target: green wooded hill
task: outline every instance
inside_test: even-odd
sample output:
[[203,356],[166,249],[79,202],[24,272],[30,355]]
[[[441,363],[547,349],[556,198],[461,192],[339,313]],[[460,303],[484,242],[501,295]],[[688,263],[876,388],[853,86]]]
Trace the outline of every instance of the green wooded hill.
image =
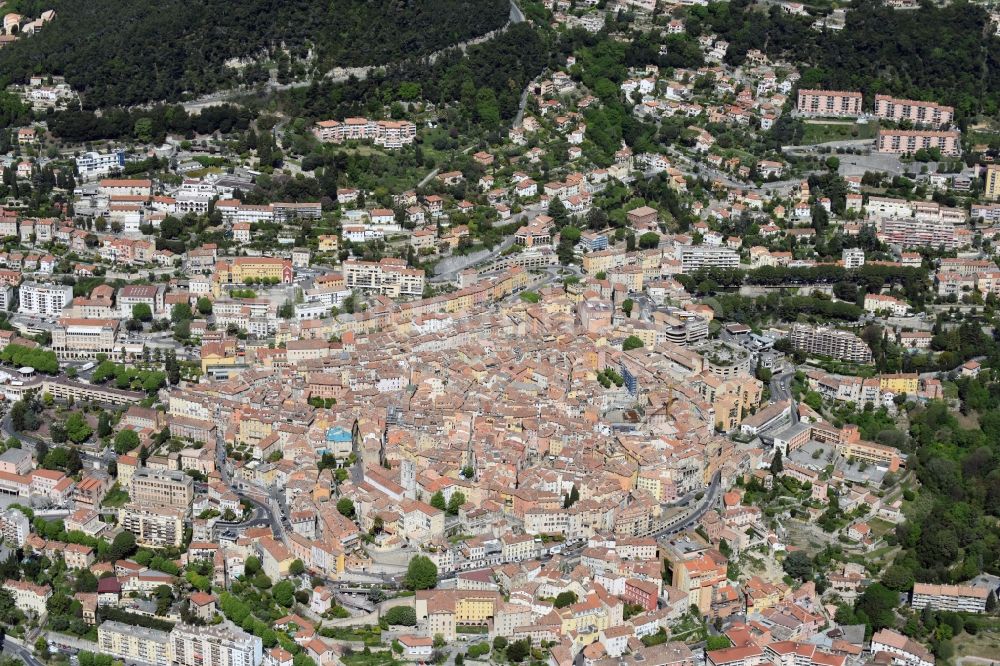
[[0,53],[0,83],[18,82],[33,74],[61,75],[84,95],[84,103],[88,108],[138,104],[156,100],[177,100],[185,93],[200,94],[245,81],[259,80],[266,75],[260,67],[238,71],[225,65],[232,58],[274,59],[287,49],[286,63],[294,63],[311,54],[320,72],[336,66],[355,66],[395,62],[408,57],[427,54],[504,25],[509,15],[509,0],[238,0],[87,0],[51,0],[44,5],[55,9],[58,17],[40,34],[20,40]]

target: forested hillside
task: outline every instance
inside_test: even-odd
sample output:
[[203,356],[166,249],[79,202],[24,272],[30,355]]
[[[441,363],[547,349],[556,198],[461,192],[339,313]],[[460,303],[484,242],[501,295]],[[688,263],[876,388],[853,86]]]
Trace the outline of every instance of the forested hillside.
[[775,56],[782,56],[803,64],[801,86],[863,91],[869,97],[879,92],[952,104],[962,118],[980,113],[995,116],[1000,112],[1000,40],[987,29],[988,16],[985,10],[962,0],[939,6],[926,2],[916,11],[898,11],[874,0],[854,0],[848,13],[844,30],[820,33],[810,27],[813,18],[792,16],[773,6],[766,11],[750,7],[748,0],[735,0],[731,3],[692,8],[688,31],[716,32],[731,43],[726,60],[740,64],[749,49],[759,49]]
[[461,101],[466,109],[476,109],[475,117],[470,117],[468,121],[479,123],[492,130],[497,129],[501,119],[511,119],[516,113],[522,91],[531,79],[539,74],[547,63],[548,56],[545,41],[527,22],[514,25],[488,42],[472,46],[463,53],[456,49],[442,55],[432,65],[415,61],[361,81],[352,80],[345,83],[332,83],[328,80],[313,83],[311,87],[289,90],[284,95],[284,107],[288,114],[313,118],[338,118],[379,112],[386,98],[408,100],[424,99],[443,104]]
[[259,67],[240,72],[225,65],[229,59],[251,57],[261,60],[278,56],[283,46],[289,53],[288,62],[300,60],[311,53],[320,72],[334,67],[386,63],[439,50],[460,41],[488,32],[506,23],[509,11],[508,0],[329,0],[325,3],[308,0],[205,0],[193,3],[180,0],[90,0],[53,0],[45,5],[57,10],[57,18],[40,34],[20,41],[0,51],[0,76],[14,82],[36,73],[62,75],[83,94],[86,107],[136,104],[154,100],[176,100],[184,93],[202,93],[247,79],[259,80],[264,74]]

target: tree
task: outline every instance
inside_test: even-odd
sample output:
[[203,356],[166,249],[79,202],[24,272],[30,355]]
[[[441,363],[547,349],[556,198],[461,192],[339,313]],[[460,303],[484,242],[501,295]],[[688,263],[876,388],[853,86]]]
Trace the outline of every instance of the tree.
[[388,610],[384,613],[383,618],[387,624],[391,625],[410,626],[415,626],[417,623],[416,613],[414,608],[409,606],[396,606]]
[[348,498],[344,497],[337,502],[337,510],[344,516],[353,519],[355,515],[355,507],[353,501]]
[[132,306],[132,318],[139,321],[148,322],[152,320],[153,316],[152,310],[148,304],[144,303],[137,303]]
[[249,578],[257,574],[261,569],[261,564],[259,559],[255,556],[250,556],[245,560],[244,567],[244,575]]
[[49,660],[50,655],[48,639],[43,634],[35,641],[34,648],[35,654],[43,660]]
[[622,311],[624,312],[627,317],[630,317],[634,307],[634,301],[631,299],[625,299],[621,304]]
[[437,567],[429,557],[418,555],[410,560],[407,571],[403,582],[404,586],[411,590],[421,590],[434,588],[436,586],[438,573]]
[[622,347],[623,351],[627,351],[639,348],[644,347],[644,343],[641,338],[633,335],[626,338],[623,342]]
[[898,602],[898,594],[880,583],[874,583],[867,588],[858,600],[855,611],[863,612],[871,632],[884,628],[892,626],[895,620],[895,614],[894,610]]
[[80,444],[90,438],[93,432],[83,415],[79,412],[74,412],[67,418],[66,425],[66,433],[70,440],[76,444]]
[[110,436],[112,432],[110,417],[107,412],[101,411],[98,418],[98,425],[97,432],[98,436],[102,438]]
[[770,470],[772,475],[776,475],[780,474],[783,470],[783,466],[782,455],[780,448],[776,448],[770,466]]
[[569,508],[579,500],[579,492],[576,485],[574,484],[565,499],[564,504],[564,508]]
[[140,443],[139,437],[135,431],[128,429],[123,429],[118,432],[114,439],[114,450],[118,455],[122,455],[138,447]]
[[639,238],[639,247],[642,249],[653,249],[659,246],[660,236],[654,232],[645,232]]
[[568,212],[562,200],[557,197],[553,197],[547,209],[547,215],[553,219],[554,224],[558,227],[562,227],[568,220]]
[[785,572],[793,578],[803,581],[810,579],[813,574],[813,567],[811,559],[806,552],[797,550],[792,552],[787,555],[782,565]]
[[294,602],[294,595],[295,589],[293,584],[288,580],[283,580],[273,586],[272,595],[275,601],[281,605],[287,608],[291,607]]
[[507,646],[506,654],[509,660],[516,663],[519,663],[525,659],[530,653],[530,648],[531,644],[529,639],[521,639],[514,642]]
[[297,576],[302,575],[305,571],[304,564],[301,559],[295,559],[289,566],[289,574],[293,576]]
[[496,636],[493,641],[493,650],[504,650],[508,646],[508,642],[506,638],[502,636]]
[[577,595],[571,591],[565,591],[556,596],[554,603],[554,607],[559,609],[564,608],[577,602]]
[[213,309],[213,305],[210,299],[206,297],[199,297],[196,304],[196,308],[201,315],[208,315],[212,313]]
[[175,303],[171,310],[171,319],[172,323],[177,324],[183,321],[188,321],[193,319],[193,313],[191,307],[188,303]]
[[448,502],[447,511],[448,515],[454,516],[458,515],[459,508],[467,501],[465,495],[459,491],[455,491]]
[[438,490],[431,498],[430,501],[430,505],[435,508],[442,511],[446,511],[447,507],[447,504],[442,491]]
[[74,590],[77,592],[91,593],[96,592],[98,584],[98,579],[90,570],[84,569],[79,571],[78,571],[75,577]]
[[133,128],[133,133],[138,141],[147,144],[153,142],[153,120],[149,117],[141,117],[135,121]]
[[180,367],[176,357],[176,353],[172,350],[167,352],[165,360],[165,369],[169,383],[172,385],[178,384],[180,380]]
[[998,602],[997,597],[995,591],[991,590],[987,598],[986,605],[986,611],[992,613],[996,611],[998,606]]
[[123,531],[116,536],[108,550],[108,561],[116,561],[121,559],[125,559],[134,553],[136,549],[136,541],[135,537],[131,532]]

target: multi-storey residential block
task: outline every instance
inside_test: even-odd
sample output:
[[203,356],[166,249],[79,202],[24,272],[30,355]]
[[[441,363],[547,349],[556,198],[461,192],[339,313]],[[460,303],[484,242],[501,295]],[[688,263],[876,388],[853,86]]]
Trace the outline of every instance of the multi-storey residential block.
[[928,606],[937,611],[947,611],[981,613],[985,612],[989,589],[962,585],[940,585],[921,583],[915,583],[911,597],[911,607],[920,610]]
[[[989,199],[995,200],[1000,199],[1000,164],[989,164],[986,168],[983,178],[983,196]],[[995,214],[1000,219],[1000,210]],[[988,212],[992,212],[991,208]]]
[[176,666],[259,666],[262,659],[262,639],[235,628],[220,626],[199,627],[190,625],[178,624],[170,633],[171,658]]
[[906,120],[919,124],[945,125],[951,123],[954,117],[954,108],[931,102],[894,98],[887,95],[875,95],[875,115],[879,118],[895,121]]
[[15,509],[8,509],[0,514],[0,532],[5,542],[19,548],[23,546],[30,532],[30,523],[26,515],[20,511]]
[[882,629],[874,634],[871,641],[871,654],[876,657],[880,653],[887,653],[893,663],[905,666],[934,666],[935,658],[921,644],[910,638],[889,629]]
[[677,258],[681,263],[682,273],[691,273],[703,268],[738,268],[740,258],[737,252],[729,248],[707,245],[684,245],[677,248]]
[[129,661],[137,661],[158,666],[167,666],[171,665],[169,632],[107,620],[98,626],[98,642],[102,652],[118,659]]
[[845,269],[855,269],[864,265],[865,261],[865,254],[863,249],[859,248],[848,248],[843,251],[842,259]]
[[52,317],[59,315],[62,311],[73,300],[73,288],[67,285],[45,284],[34,282],[23,282],[19,288],[19,295],[20,301],[19,312],[23,314]]
[[119,522],[123,529],[135,535],[138,544],[155,548],[166,547],[180,547],[184,536],[183,521],[185,513],[183,509],[166,506],[145,506],[133,502],[125,505],[119,509]]
[[858,336],[849,332],[827,327],[815,327],[804,325],[795,325],[792,329],[790,336],[791,343],[796,348],[810,354],[818,354],[852,362],[867,363],[871,361],[872,355],[871,350],[865,342]]
[[122,149],[108,153],[87,152],[75,159],[80,176],[85,180],[102,177],[122,169],[125,165],[125,153]]
[[881,129],[878,135],[876,145],[876,151],[882,153],[902,154],[913,153],[921,149],[938,149],[942,155],[954,156],[960,154],[960,136],[958,131],[930,131]]
[[153,469],[146,467],[140,467],[132,474],[129,495],[133,502],[146,506],[164,506],[185,509],[190,505],[193,499],[193,479],[185,473],[175,470]]
[[798,100],[797,109],[799,113],[813,115],[840,116],[847,116],[856,117],[862,115],[862,92],[802,89],[798,91]]
[[932,219],[906,216],[908,217],[893,217],[883,218],[880,225],[880,232],[885,242],[900,245],[904,247],[929,247],[936,248],[943,245],[945,249],[953,249],[956,244],[955,225],[952,221],[945,219]]
[[424,270],[408,268],[404,259],[385,258],[378,262],[372,262],[351,260],[343,262],[343,270],[346,286],[351,289],[361,289],[392,297],[409,296],[422,296],[425,282]]
[[398,149],[413,143],[416,135],[416,125],[408,121],[394,121],[386,120],[376,121],[363,118],[348,118],[343,121],[332,120],[318,121],[314,127],[313,132],[317,139],[325,143],[341,143],[352,140],[369,141],[389,149]]

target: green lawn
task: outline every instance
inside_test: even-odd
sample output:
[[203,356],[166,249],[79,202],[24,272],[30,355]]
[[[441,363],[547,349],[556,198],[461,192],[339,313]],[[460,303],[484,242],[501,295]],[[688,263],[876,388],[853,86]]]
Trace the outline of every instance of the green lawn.
[[869,139],[874,138],[877,130],[876,123],[859,124],[847,121],[843,121],[835,123],[805,122],[803,126],[803,138],[801,142],[804,145],[809,145],[834,141]]
[[874,535],[879,538],[896,527],[893,524],[885,520],[878,518],[870,519],[868,523],[871,528]]
[[396,660],[390,651],[380,651],[367,654],[357,652],[351,655],[346,655],[341,657],[341,661],[348,666],[394,666],[401,665],[403,662]]
[[129,496],[127,492],[120,488],[120,486],[116,483],[111,489],[105,497],[102,503],[102,507],[113,508],[118,508],[129,502]]

